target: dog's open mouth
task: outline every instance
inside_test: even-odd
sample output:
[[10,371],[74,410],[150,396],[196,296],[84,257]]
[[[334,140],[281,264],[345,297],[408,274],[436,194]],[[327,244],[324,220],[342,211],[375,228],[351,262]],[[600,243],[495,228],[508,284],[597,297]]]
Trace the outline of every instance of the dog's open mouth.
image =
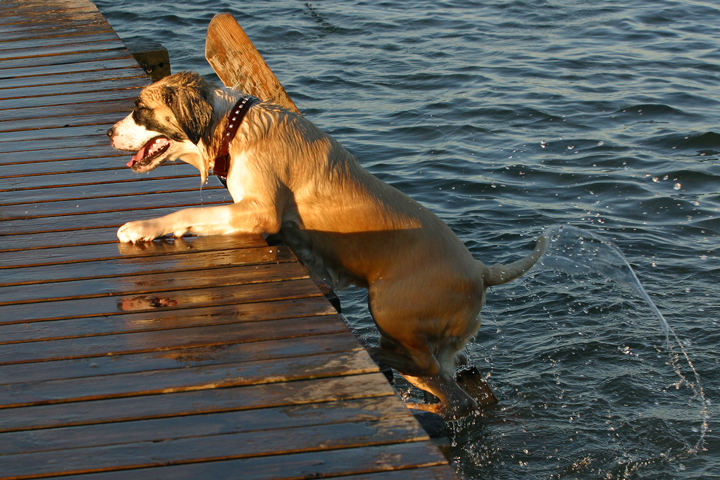
[[149,141],[135,153],[126,165],[134,170],[139,170],[148,166],[157,158],[167,151],[170,146],[170,140],[167,138],[162,136],[158,136]]

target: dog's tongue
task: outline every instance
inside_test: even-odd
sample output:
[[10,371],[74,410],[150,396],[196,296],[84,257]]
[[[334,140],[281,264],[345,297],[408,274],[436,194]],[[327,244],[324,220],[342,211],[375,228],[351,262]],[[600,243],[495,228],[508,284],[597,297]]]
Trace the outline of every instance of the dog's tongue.
[[137,163],[140,163],[156,154],[161,149],[169,144],[169,139],[162,137],[157,137],[149,141],[134,154],[126,165],[131,168]]
[[137,152],[131,157],[131,160],[127,163],[127,167],[132,167],[135,163],[139,162],[146,157],[149,150],[150,144],[154,142],[151,141],[146,144]]

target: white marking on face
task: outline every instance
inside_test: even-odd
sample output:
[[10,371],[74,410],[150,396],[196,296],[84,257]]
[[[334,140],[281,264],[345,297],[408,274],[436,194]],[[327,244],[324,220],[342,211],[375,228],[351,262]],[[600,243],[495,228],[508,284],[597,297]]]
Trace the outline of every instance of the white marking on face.
[[161,134],[160,133],[149,130],[144,126],[136,123],[133,118],[133,114],[131,112],[128,116],[114,125],[114,134],[112,138],[112,145],[115,149],[122,150],[136,151],[143,147],[149,140]]

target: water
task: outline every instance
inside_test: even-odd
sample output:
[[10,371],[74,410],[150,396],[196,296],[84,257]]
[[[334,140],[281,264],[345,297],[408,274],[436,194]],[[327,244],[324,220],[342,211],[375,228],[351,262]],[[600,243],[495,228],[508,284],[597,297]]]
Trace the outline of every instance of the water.
[[[123,39],[143,37],[162,43],[169,50],[174,71],[189,69],[213,76],[203,57],[205,28],[215,12],[233,12],[303,113],[355,153],[369,170],[430,207],[448,222],[478,258],[488,263],[507,262],[527,253],[536,235],[545,231],[557,238],[544,262],[519,281],[490,290],[480,332],[467,353],[487,375],[501,402],[498,407],[453,426],[452,452],[461,475],[466,479],[569,478],[720,478],[717,398],[720,387],[719,333],[720,129],[720,4],[708,1],[642,0],[591,2],[525,0],[368,2],[230,1],[192,3],[101,0],[98,5]],[[342,295],[347,319],[365,342],[377,341],[361,292],[352,290]]]

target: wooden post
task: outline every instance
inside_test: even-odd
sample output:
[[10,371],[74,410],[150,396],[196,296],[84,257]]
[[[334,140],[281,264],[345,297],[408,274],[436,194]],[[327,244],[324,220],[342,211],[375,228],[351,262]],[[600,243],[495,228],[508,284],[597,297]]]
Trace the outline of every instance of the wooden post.
[[282,85],[272,72],[256,48],[232,15],[228,14],[216,14],[209,25],[206,38],[205,57],[223,83],[227,86],[257,97],[262,100],[269,101],[299,113],[298,109],[285,91]]

